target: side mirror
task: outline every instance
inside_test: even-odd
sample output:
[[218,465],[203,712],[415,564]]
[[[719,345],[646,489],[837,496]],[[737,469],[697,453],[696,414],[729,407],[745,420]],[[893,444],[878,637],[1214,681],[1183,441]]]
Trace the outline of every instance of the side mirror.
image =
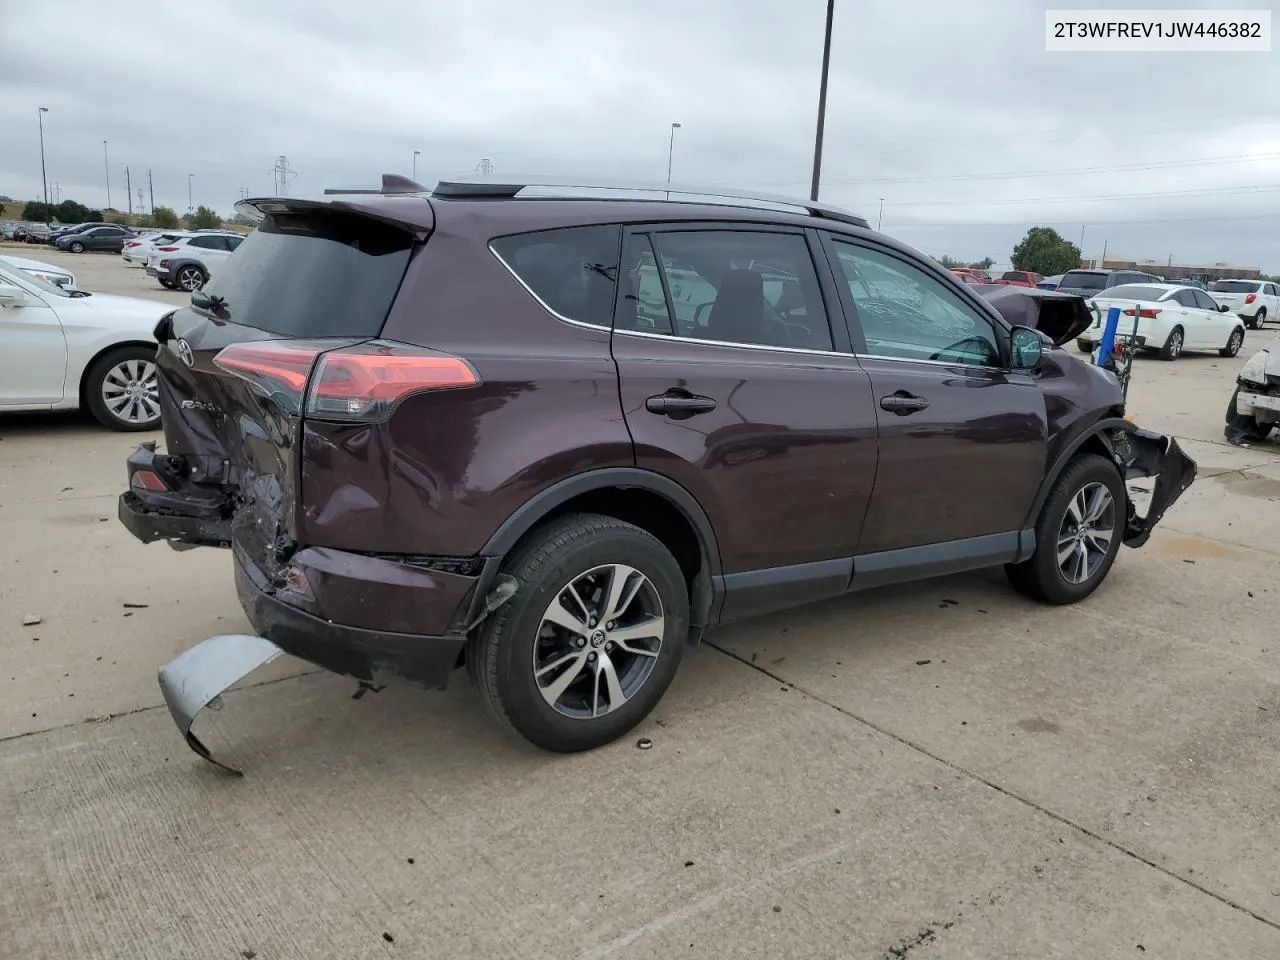
[[1218,307],[1218,312],[1225,313],[1230,311],[1229,305],[1225,304],[1219,304]]
[[0,287],[0,308],[20,307],[26,305],[28,301],[25,292],[15,287]]
[[1014,327],[1011,332],[1011,368],[1017,370],[1030,370],[1035,368],[1041,360],[1044,352],[1044,341],[1039,331],[1026,327]]

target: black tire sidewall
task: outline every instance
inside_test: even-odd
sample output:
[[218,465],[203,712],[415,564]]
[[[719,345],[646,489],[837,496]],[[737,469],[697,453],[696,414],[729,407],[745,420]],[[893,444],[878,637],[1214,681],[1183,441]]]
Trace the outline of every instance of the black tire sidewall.
[[[1222,351],[1222,355],[1228,357],[1233,357],[1237,355],[1243,347],[1244,337],[1244,333],[1241,329],[1237,327],[1231,333],[1227,344]],[[1237,343],[1236,337],[1239,338]]]
[[[1095,591],[1107,577],[1120,548],[1126,524],[1126,495],[1123,480],[1114,464],[1095,454],[1087,454],[1071,462],[1058,479],[1045,503],[1036,527],[1037,549],[1032,561],[1039,592],[1046,601],[1057,604],[1073,603],[1083,599]],[[1082,487],[1095,482],[1106,484],[1114,499],[1116,520],[1109,551],[1103,563],[1093,577],[1081,584],[1070,583],[1062,574],[1057,559],[1058,535],[1069,504]]]
[[84,247],[82,243],[77,242],[69,245],[68,248],[70,252],[78,254],[84,252]]
[[[516,595],[484,629],[484,647],[492,668],[490,696],[496,696],[507,721],[524,737],[544,749],[566,752],[595,748],[617,739],[645,718],[663,696],[679,665],[688,637],[689,607],[687,587],[676,560],[660,542],[642,529],[609,518],[581,516],[567,519],[608,525],[547,558],[541,547],[574,525],[557,522],[516,557],[506,570],[522,583]],[[622,708],[595,719],[583,720],[562,716],[546,703],[533,676],[533,648],[543,613],[559,591],[587,570],[610,563],[625,563],[640,571],[655,587],[663,605],[666,630],[657,662],[644,684]]]
[[[1185,334],[1180,326],[1176,326],[1171,332],[1165,344],[1160,350],[1159,354],[1162,359],[1171,361],[1179,358],[1185,348]],[[1175,339],[1175,335],[1178,339],[1177,351],[1173,352],[1171,348]]]
[[145,424],[137,424],[119,420],[106,406],[101,395],[101,387],[106,374],[111,368],[128,359],[143,359],[155,363],[155,350],[134,346],[126,346],[108,352],[94,363],[85,376],[84,385],[85,402],[90,412],[102,425],[119,432],[133,432],[158,429],[160,425],[160,417]]

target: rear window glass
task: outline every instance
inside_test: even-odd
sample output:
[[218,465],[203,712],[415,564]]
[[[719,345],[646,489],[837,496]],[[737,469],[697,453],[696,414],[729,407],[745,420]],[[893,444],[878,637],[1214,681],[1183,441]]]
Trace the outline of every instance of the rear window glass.
[[1212,292],[1229,293],[1252,293],[1257,291],[1258,287],[1258,283],[1254,282],[1236,281],[1226,280],[1217,282],[1213,285]]
[[1013,271],[1002,273],[1001,279],[1006,280],[1024,281],[1028,279],[1027,274],[1023,272]]
[[620,252],[621,229],[616,226],[592,226],[552,230],[494,239],[491,244],[494,251],[531,292],[551,311],[567,319],[606,327],[611,326]]
[[1106,299],[1126,299],[1148,301],[1156,301],[1170,292],[1165,288],[1135,284],[1124,284],[1106,290]]
[[1100,290],[1105,287],[1106,279],[1106,274],[1071,271],[1064,275],[1061,283],[1061,287],[1076,288],[1091,290]]
[[203,292],[223,298],[230,321],[290,337],[367,337],[379,335],[408,265],[413,239],[403,231],[365,217],[330,211],[269,214],[237,249],[235,257],[213,275]]

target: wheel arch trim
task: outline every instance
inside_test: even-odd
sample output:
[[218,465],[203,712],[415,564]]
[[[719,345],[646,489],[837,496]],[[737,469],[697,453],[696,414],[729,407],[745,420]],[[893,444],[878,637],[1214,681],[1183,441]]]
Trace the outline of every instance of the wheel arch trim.
[[1107,430],[1118,429],[1132,429],[1133,424],[1121,417],[1103,417],[1084,429],[1075,437],[1068,444],[1053,463],[1042,481],[1029,513],[1023,524],[1023,529],[1034,529],[1039,520],[1040,514],[1052,488],[1066,467],[1089,441],[1097,438],[1111,454],[1112,446],[1106,435]]

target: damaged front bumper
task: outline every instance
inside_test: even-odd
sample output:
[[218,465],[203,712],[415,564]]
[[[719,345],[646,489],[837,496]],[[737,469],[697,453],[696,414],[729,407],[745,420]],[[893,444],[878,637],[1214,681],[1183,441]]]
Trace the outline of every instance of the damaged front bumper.
[[1140,547],[1146,543],[1153,529],[1168,509],[1194,483],[1198,465],[1180,447],[1173,437],[1126,424],[1109,431],[1112,454],[1126,481],[1155,476],[1156,482],[1146,514],[1140,517],[1131,498],[1127,498],[1127,517],[1123,543],[1130,547]]

